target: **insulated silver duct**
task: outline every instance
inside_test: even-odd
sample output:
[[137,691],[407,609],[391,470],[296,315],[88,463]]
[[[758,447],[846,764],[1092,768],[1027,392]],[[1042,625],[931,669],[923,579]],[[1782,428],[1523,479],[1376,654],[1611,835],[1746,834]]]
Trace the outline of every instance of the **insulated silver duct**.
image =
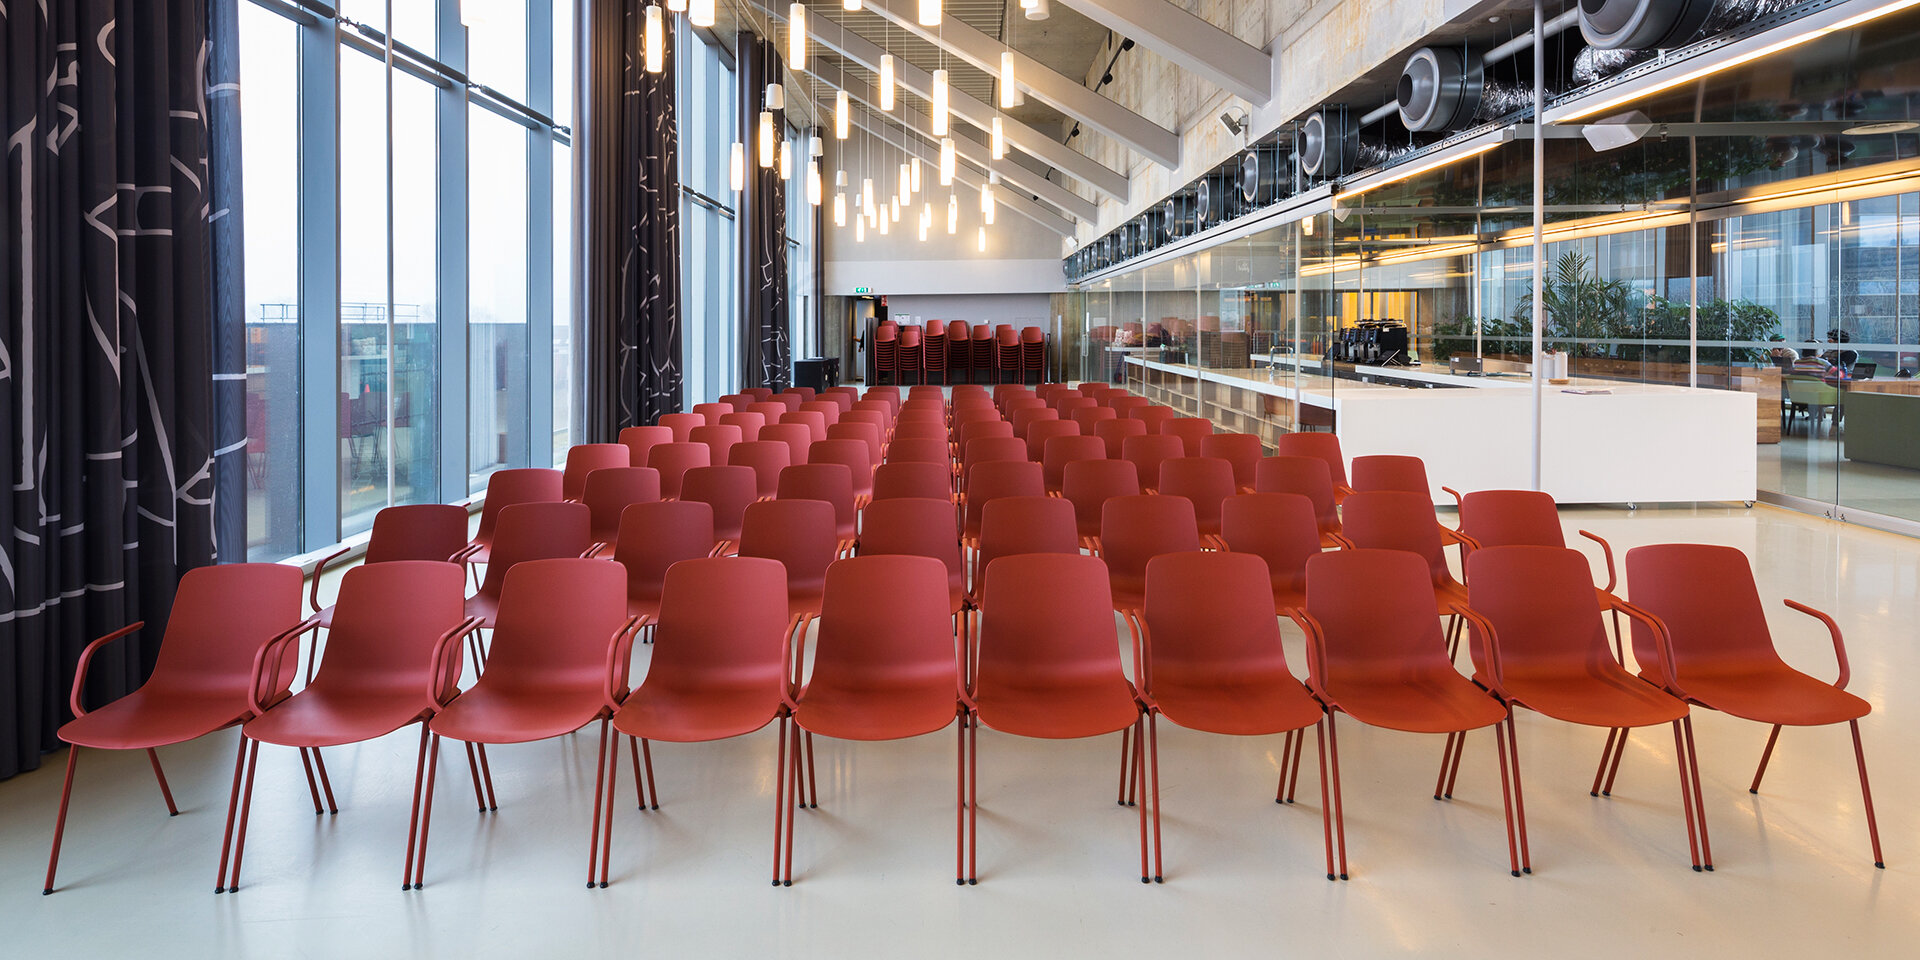
[[1700,30],[1713,10],[1715,0],[1579,0],[1581,31],[1588,44],[1603,49],[1644,49],[1673,47],[1684,43]]
[[[1652,58],[1658,47],[1679,45],[1736,28],[1795,6],[1806,0],[1720,0],[1716,3],[1702,5],[1711,7],[1710,14],[1689,33],[1661,44],[1633,44],[1611,48],[1598,44],[1582,49],[1575,59],[1572,75],[1574,86],[1587,85],[1616,75],[1633,66]],[[1595,0],[1584,0],[1581,7],[1583,31],[1586,23],[1585,10]],[[1642,7],[1658,0],[1637,0]],[[1695,0],[1681,0],[1682,4]]]
[[1337,176],[1352,169],[1357,158],[1359,143],[1356,132],[1349,128],[1344,110],[1322,109],[1314,113],[1301,125],[1299,159],[1302,171],[1309,176]]
[[1416,51],[1405,64],[1395,91],[1401,122],[1411,132],[1440,132],[1459,129],[1469,124],[1477,111],[1485,85],[1483,69],[1478,55],[1455,48],[1424,47]]
[[1421,149],[1421,144],[1374,144],[1368,143],[1359,145],[1357,159],[1353,169],[1365,169],[1383,165],[1411,152]]

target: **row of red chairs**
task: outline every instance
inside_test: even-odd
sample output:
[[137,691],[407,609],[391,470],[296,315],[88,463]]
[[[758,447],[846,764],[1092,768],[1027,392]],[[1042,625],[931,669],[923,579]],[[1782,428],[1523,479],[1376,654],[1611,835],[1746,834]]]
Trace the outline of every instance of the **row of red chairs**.
[[[1541,504],[1542,495],[1503,495],[1503,491],[1470,494],[1461,500],[1461,529],[1455,538],[1464,551],[1472,550],[1467,562],[1468,583],[1473,587],[1463,591],[1442,592],[1431,559],[1440,552],[1439,527],[1427,497],[1423,468],[1419,493],[1363,489],[1345,498],[1345,528],[1333,545],[1350,548],[1342,553],[1355,558],[1367,557],[1382,569],[1396,563],[1408,570],[1417,570],[1418,560],[1427,560],[1427,574],[1421,590],[1431,589],[1438,604],[1425,607],[1426,625],[1438,636],[1438,621],[1433,612],[1458,614],[1468,626],[1479,681],[1506,703],[1520,703],[1553,715],[1554,709],[1540,704],[1552,698],[1538,692],[1530,699],[1524,693],[1503,692],[1502,662],[1496,658],[1492,644],[1500,617],[1490,617],[1482,607],[1495,606],[1494,600],[1483,601],[1476,593],[1485,582],[1490,590],[1533,569],[1553,567],[1555,562],[1571,571],[1564,558],[1571,555],[1582,580],[1588,604],[1593,608],[1594,616],[1588,620],[1598,623],[1599,610],[1614,609],[1635,618],[1634,632],[1636,659],[1642,666],[1639,680],[1624,672],[1623,659],[1617,650],[1608,655],[1620,673],[1603,678],[1616,689],[1620,676],[1629,678],[1629,692],[1658,688],[1695,704],[1728,709],[1731,712],[1776,723],[1772,736],[1777,737],[1779,725],[1838,722],[1839,719],[1849,719],[1856,741],[1856,758],[1860,760],[1863,795],[1867,797],[1869,827],[1877,862],[1881,860],[1862,759],[1858,752],[1857,718],[1866,712],[1866,704],[1840,691],[1845,687],[1844,649],[1841,647],[1837,628],[1833,628],[1837,652],[1843,663],[1842,678],[1835,686],[1817,682],[1793,671],[1772,654],[1770,641],[1765,641],[1764,621],[1758,634],[1742,634],[1741,639],[1759,637],[1763,641],[1759,646],[1751,642],[1736,644],[1741,655],[1735,659],[1751,667],[1753,662],[1765,667],[1772,691],[1783,689],[1782,684],[1793,685],[1796,697],[1790,715],[1782,715],[1775,703],[1770,714],[1765,689],[1755,696],[1752,690],[1743,691],[1737,683],[1712,685],[1711,669],[1729,662],[1724,648],[1689,662],[1686,657],[1675,653],[1672,625],[1612,597],[1610,587],[1597,590],[1586,580],[1584,561],[1577,554],[1562,553],[1553,554],[1564,559],[1552,562],[1536,557],[1519,564],[1522,573],[1493,575],[1478,572],[1484,567],[1500,569],[1484,557],[1494,557],[1502,552],[1487,548],[1500,546],[1516,539],[1546,539],[1541,531],[1550,530],[1553,544],[1560,544],[1558,520],[1550,499]],[[1081,528],[1072,516],[1072,502],[1028,494],[995,496],[980,486],[993,472],[999,461],[983,460],[972,464],[977,470],[969,479],[965,456],[958,472],[944,462],[929,464],[941,485],[938,498],[881,502],[867,509],[868,521],[859,528],[861,554],[888,551],[888,536],[901,552],[916,552],[946,561],[948,602],[941,606],[941,616],[959,615],[961,639],[958,670],[972,682],[980,679],[982,648],[974,646],[972,638],[976,629],[984,636],[992,607],[985,596],[988,581],[1001,582],[997,574],[987,575],[990,563],[998,571],[1002,561],[1049,548],[1060,553],[1078,554]],[[1187,496],[1120,496],[1101,500],[1101,534],[1097,542],[1104,560],[1108,607],[1125,612],[1136,639],[1136,663],[1147,664],[1144,674],[1135,676],[1136,689],[1150,689],[1144,677],[1152,674],[1152,656],[1149,650],[1152,627],[1147,614],[1151,565],[1169,554],[1191,553],[1206,545],[1201,538],[1200,522],[1193,506],[1195,500]],[[1255,554],[1274,594],[1274,608],[1268,610],[1267,625],[1271,627],[1273,610],[1305,610],[1302,627],[1308,629],[1311,652],[1316,642],[1326,642],[1316,636],[1312,619],[1315,612],[1313,579],[1307,574],[1328,561],[1328,556],[1319,556],[1320,533],[1313,503],[1298,495],[1229,493],[1222,497],[1223,531],[1212,546]],[[841,553],[846,541],[832,504],[808,504],[805,499],[781,504],[752,504],[748,510],[763,516],[811,516],[813,533],[804,537],[795,533],[803,525],[792,522],[760,524],[781,533],[761,538],[788,546],[808,540],[815,545],[810,553],[781,552],[749,543],[750,535],[741,540],[738,549],[745,556],[772,554],[782,564],[791,589],[796,579],[807,581],[813,592],[798,600],[791,594],[788,616],[808,617],[813,611],[824,610],[825,583],[829,578],[833,558]],[[1617,710],[1607,724],[1611,728],[1601,764],[1609,790],[1631,727],[1655,722],[1674,722],[1678,754],[1682,761],[1683,805],[1686,810],[1695,867],[1711,868],[1711,855],[1701,814],[1697,766],[1692,757],[1690,722],[1684,717],[1644,721],[1645,713]],[[712,506],[698,500],[630,505],[622,511],[622,528],[626,527],[627,515],[632,513],[634,537],[621,536],[613,554],[627,568],[628,615],[637,609],[632,604],[636,560],[620,557],[630,540],[634,544],[631,556],[638,557],[650,543],[666,537],[666,531],[674,525],[665,519],[667,514],[708,514],[709,532],[703,545],[698,536],[691,538],[695,546],[686,552],[689,560],[709,553],[719,539],[711,534]],[[489,566],[487,582],[495,583],[496,567],[501,571],[499,587],[504,593],[510,574],[533,558],[517,559],[522,550],[511,546],[513,530],[525,528],[528,532],[567,527],[554,519],[562,516],[580,517],[571,524],[578,531],[571,540],[571,547],[584,542],[591,510],[581,504],[516,505],[498,512],[503,541]],[[1157,755],[1157,741],[1151,735],[1154,713],[1150,705],[1141,718],[1123,727],[1123,740],[1132,739],[1132,746],[1122,745],[1128,771],[1122,775],[1130,790],[1144,795],[1147,791],[1142,764],[1153,766]],[[1750,616],[1723,617],[1717,610],[1712,617],[1688,607],[1687,598],[1699,599],[1695,583],[1677,597],[1668,597],[1660,605],[1650,604],[1666,618],[1680,618],[1688,624],[1683,632],[1699,637],[1712,637],[1727,646],[1721,619],[1739,620],[1744,627],[1754,619]],[[946,495],[952,477],[958,473],[963,487],[960,497],[965,516],[981,515],[978,533],[970,540],[975,549],[973,585],[966,584],[967,569],[958,556],[947,555],[958,550],[955,535],[965,529],[954,527],[953,500]],[[281,668],[278,653],[270,665],[261,659],[265,650],[255,656],[252,674],[256,687],[265,682],[251,702],[256,713],[271,708],[276,698],[283,697],[292,680],[291,666]],[[1744,558],[1732,550],[1705,558],[1690,557],[1687,569],[1711,571],[1717,582],[1737,580],[1734,574],[1745,574]],[[1433,730],[1451,734],[1444,750],[1440,781],[1436,783],[1435,796],[1451,795],[1451,781],[1456,776],[1465,729]],[[1519,797],[1516,753],[1509,823],[1510,854],[1517,838],[1519,851],[1516,870],[1526,865],[1524,810]],[[475,611],[472,600],[461,611],[471,626],[465,631],[471,650],[481,652],[476,629],[490,621],[497,627],[504,622],[497,599],[491,610]],[[318,768],[320,783],[325,786],[325,766],[319,762],[318,747],[332,744],[299,740],[286,744],[300,747],[305,762],[311,753],[309,787],[312,788],[312,769]],[[458,676],[458,664],[449,665],[443,652],[425,675],[443,689],[450,676]],[[1357,716],[1367,711],[1337,697],[1328,701],[1326,687],[1314,689],[1331,718],[1331,711],[1344,710]],[[1305,737],[1292,736],[1282,755],[1288,757],[1293,777],[1297,778],[1299,748]],[[894,432],[897,447],[898,427],[919,419],[914,412],[927,406],[908,409],[925,398],[915,398],[900,406],[903,415]],[[953,412],[942,407],[938,412],[950,428],[966,418],[958,416],[959,410],[976,404],[957,400]],[[477,800],[481,796],[485,768],[484,746],[478,749],[474,779]],[[1514,746],[1510,714],[1501,715],[1494,723],[1504,724],[1503,769],[1505,748]],[[235,787],[238,790],[243,765],[248,769],[247,782],[251,783],[251,754],[244,748],[242,758],[237,758]],[[663,584],[657,597],[671,596],[672,591],[664,582],[673,561],[654,563]],[[1752,588],[1750,574],[1747,575],[1744,595],[1736,588],[1730,594],[1743,600],[1751,598],[1751,605],[1757,610],[1757,593]],[[430,822],[430,807],[423,817],[417,805],[416,818],[420,820],[420,858],[424,859],[426,822]],[[830,464],[831,469],[815,472],[837,478],[855,471],[843,464]],[[284,734],[276,734],[273,724],[263,726],[263,737],[273,743],[291,739]],[[420,870],[410,848],[408,874],[414,884],[419,882]],[[1337,760],[1333,780],[1334,798],[1332,811],[1336,823],[1339,819]],[[1598,709],[1592,701],[1573,711],[1592,720]],[[1146,722],[1149,736],[1145,739],[1128,737],[1139,722]],[[886,464],[873,471],[876,481],[887,467],[917,465],[915,460]],[[1598,707],[1622,707],[1618,702],[1604,702],[1620,690],[1610,694],[1591,694],[1602,701]],[[1368,458],[1355,461],[1355,483],[1364,488],[1362,462]],[[460,638],[441,637],[443,649],[447,643],[457,656]],[[239,838],[244,842],[246,807],[240,806]],[[1345,874],[1344,830],[1341,828],[1340,874]],[[1381,579],[1377,570],[1356,578],[1360,583]],[[1003,395],[1002,405],[1020,403],[1017,393]],[[1437,657],[1443,644],[1421,641],[1420,647],[1430,646]],[[981,437],[968,442],[966,452],[981,441],[1001,439],[996,437]],[[1416,533],[1420,541],[1409,551],[1408,531]],[[236,849],[232,883],[238,884],[238,846]],[[1300,593],[1282,595],[1282,580]],[[491,784],[487,783],[483,807],[491,805]],[[1291,786],[1283,767],[1282,781],[1290,798]],[[1178,484],[1168,484],[1164,463],[1160,483],[1163,488]],[[1598,635],[1602,654],[1605,653],[1604,626]],[[976,620],[971,629],[966,611],[976,611]],[[630,621],[625,628],[628,638],[639,621]],[[1300,458],[1266,458],[1258,466],[1265,467],[1271,461]],[[47,889],[52,889],[52,864],[50,861]],[[1332,852],[1329,851],[1329,875],[1334,875]],[[1439,555],[1439,570],[1445,571],[1445,555]],[[1440,661],[1451,674],[1450,656]],[[1154,817],[1157,863],[1157,802]],[[476,750],[469,748],[469,763],[476,761]],[[1147,877],[1143,834],[1143,879]],[[159,775],[158,758],[147,748]],[[377,521],[375,539],[379,542],[382,525]],[[646,514],[658,514],[662,519],[649,522]],[[316,811],[320,809],[319,791],[314,792]],[[1521,596],[1538,596],[1543,592],[1536,589]],[[1634,554],[1629,555],[1629,574],[1632,575]],[[1170,458],[1171,460],[1209,460],[1210,458]],[[634,753],[637,779],[640,753]],[[1337,743],[1330,728],[1326,732],[1331,743]],[[370,545],[370,561],[384,563],[376,558]],[[62,802],[61,822],[64,825],[65,793]],[[495,661],[488,660],[488,672],[495,670]],[[74,706],[80,715],[77,686]],[[780,864],[776,864],[776,881],[781,879]],[[1741,570],[1735,572],[1729,564],[1737,561]],[[1563,549],[1563,547],[1539,546],[1540,550]],[[1410,597],[1414,592],[1403,589],[1401,597]],[[604,847],[602,847],[602,881],[604,882]],[[1481,673],[1488,673],[1493,682],[1488,684]],[[423,731],[422,750],[429,748]],[[1016,462],[1010,456],[1006,462],[1008,469]],[[69,784],[71,786],[72,757],[69,761]],[[1143,832],[1146,824],[1144,804],[1142,807]],[[601,820],[597,811],[595,816],[596,831]],[[1597,772],[1595,788],[1600,787],[1601,777]],[[222,878],[227,876],[223,853]],[[1291,536],[1275,536],[1283,531],[1291,531]],[[1717,598],[1728,591],[1711,591]],[[58,852],[58,832],[55,841],[54,857]],[[1766,755],[1771,755],[1772,739],[1770,738]],[[1687,548],[1712,552],[1715,548]],[[1697,845],[1692,842],[1698,824]],[[331,807],[331,790],[328,788],[328,806]],[[91,744],[96,746],[111,746],[108,742]],[[1578,631],[1558,635],[1578,636]],[[796,763],[800,744],[795,743]],[[1709,691],[1708,698],[1703,698],[1700,691]],[[1316,675],[1310,663],[1310,678]],[[571,552],[562,552],[560,556],[573,556]],[[636,468],[608,468],[622,471]],[[1764,773],[1765,757],[1762,760],[1761,772]],[[312,657],[309,656],[309,670],[312,670]],[[297,713],[285,713],[282,716],[297,716]],[[1111,619],[1106,622],[1107,629],[1112,627]],[[1112,650],[1110,634],[1107,649]],[[783,771],[789,768],[783,758]],[[868,537],[878,538],[871,545]],[[1754,778],[1757,790],[1759,774]],[[790,861],[786,872],[790,879]],[[1330,474],[1331,468],[1321,465]]]
[[976,324],[970,329],[964,321],[947,322],[929,321],[923,327],[886,321],[876,326],[873,347],[873,366],[876,380],[889,375],[896,384],[904,383],[906,374],[912,373],[921,384],[930,383],[935,375],[944,383],[952,383],[964,376],[970,383],[978,374],[1000,383],[1010,374],[1022,384],[1030,377],[1044,383],[1047,369],[1046,338],[1041,327],[1029,326],[1017,330],[1011,325]]

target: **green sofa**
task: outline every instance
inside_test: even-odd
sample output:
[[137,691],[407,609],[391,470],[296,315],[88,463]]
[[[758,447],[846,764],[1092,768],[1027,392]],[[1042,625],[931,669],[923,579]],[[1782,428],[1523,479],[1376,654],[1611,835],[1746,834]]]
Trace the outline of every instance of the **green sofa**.
[[1920,395],[1912,395],[1849,390],[1842,452],[1847,459],[1920,470]]

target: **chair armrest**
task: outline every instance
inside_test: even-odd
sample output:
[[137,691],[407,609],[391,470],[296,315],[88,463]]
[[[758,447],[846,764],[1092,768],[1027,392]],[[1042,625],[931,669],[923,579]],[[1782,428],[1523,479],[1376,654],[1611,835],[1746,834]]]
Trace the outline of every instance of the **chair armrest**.
[[480,618],[470,616],[442,635],[435,643],[430,660],[429,677],[429,694],[436,711],[444,709],[457,693],[458,674],[443,677],[451,665],[448,659],[448,651],[462,639],[480,629],[483,622]]
[[70,697],[70,707],[75,719],[83,716],[88,712],[82,707],[81,697],[91,661],[100,648],[113,641],[129,635],[141,629],[144,625],[144,621],[137,621],[90,642],[82,652],[77,662]]
[[1583,529],[1578,531],[1579,535],[1587,538],[1599,544],[1603,550],[1607,572],[1607,583],[1603,589],[1609,593],[1614,592],[1616,583],[1616,574],[1612,548],[1608,541],[1592,532]]
[[582,553],[582,558],[597,558],[604,553],[609,544],[603,541],[597,541],[590,546],[587,550]]
[[801,673],[804,665],[805,645],[805,638],[808,625],[814,618],[804,614],[793,617],[783,641],[783,657],[789,668],[788,679],[788,697],[797,696],[801,683]]
[[[265,712],[268,705],[266,700],[274,691],[269,689],[271,678],[279,676],[286,648],[290,645],[297,645],[298,638],[304,634],[317,634],[320,624],[317,616],[307,619],[262,644],[256,653],[250,674],[251,680],[249,699],[255,715]],[[269,656],[273,662],[268,666]]]
[[1468,620],[1470,632],[1478,635],[1483,662],[1486,666],[1486,679],[1490,685],[1490,691],[1504,701],[1512,699],[1504,686],[1504,676],[1503,665],[1498,654],[1496,630],[1490,620],[1467,604],[1455,603],[1450,605],[1452,611]]
[[342,549],[319,560],[311,576],[309,601],[314,613],[320,612],[321,606],[318,596],[319,584],[325,570],[331,563],[346,555],[350,550]]
[[606,704],[609,710],[618,710],[630,692],[626,682],[630,669],[630,658],[633,641],[639,630],[649,622],[649,618],[643,615],[637,615],[629,618],[609,642],[603,688]]
[[1670,632],[1664,623],[1652,614],[1624,600],[1615,597],[1611,604],[1612,608],[1627,614],[1631,618],[1644,624],[1654,635],[1657,653],[1660,660],[1659,671],[1663,676],[1662,683],[1671,694],[1684,700],[1692,699],[1677,682],[1677,668],[1672,654]]
[[1349,550],[1358,549],[1357,545],[1342,533],[1335,533],[1330,535],[1332,539],[1336,541],[1340,548]]
[[1323,685],[1326,668],[1323,633],[1316,619],[1302,609],[1294,609],[1287,614],[1305,633],[1309,675],[1306,686],[1323,704],[1331,706],[1332,702]]
[[471,543],[449,556],[449,562],[460,563],[472,562],[470,558],[479,552],[482,548],[482,544]]
[[1815,618],[1827,627],[1834,647],[1838,668],[1838,675],[1834,685],[1837,689],[1844,690],[1850,680],[1850,664],[1845,649],[1842,634],[1836,622],[1825,612],[1787,598],[1784,602],[1788,607]]
[[1455,500],[1456,510],[1463,506],[1463,495],[1457,490],[1448,486],[1441,486],[1443,492],[1448,494]]

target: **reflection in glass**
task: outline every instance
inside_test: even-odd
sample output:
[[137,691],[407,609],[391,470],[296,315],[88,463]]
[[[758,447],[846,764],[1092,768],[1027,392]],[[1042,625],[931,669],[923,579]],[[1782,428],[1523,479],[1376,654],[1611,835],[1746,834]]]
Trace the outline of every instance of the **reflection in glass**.
[[575,358],[573,348],[571,253],[572,236],[571,175],[572,152],[568,146],[556,142],[552,148],[552,201],[553,223],[552,258],[552,307],[553,431],[551,455],[555,466],[563,465],[573,436]]
[[383,62],[351,48],[341,48],[340,61],[341,103],[355,105],[340,114],[340,292],[338,390],[339,431],[340,537],[370,529],[374,513],[389,503],[387,449],[389,333],[387,310],[387,210],[385,189],[387,118],[379,107],[386,100]]
[[469,108],[469,252],[470,274],[468,343],[469,485],[472,492],[482,491],[491,472],[506,466],[524,466],[530,463],[528,397],[528,130],[480,106]]
[[391,331],[393,392],[391,416],[392,502],[397,503],[440,502],[438,423],[439,348],[438,281],[436,87],[403,72],[393,72],[393,237],[394,317]]

